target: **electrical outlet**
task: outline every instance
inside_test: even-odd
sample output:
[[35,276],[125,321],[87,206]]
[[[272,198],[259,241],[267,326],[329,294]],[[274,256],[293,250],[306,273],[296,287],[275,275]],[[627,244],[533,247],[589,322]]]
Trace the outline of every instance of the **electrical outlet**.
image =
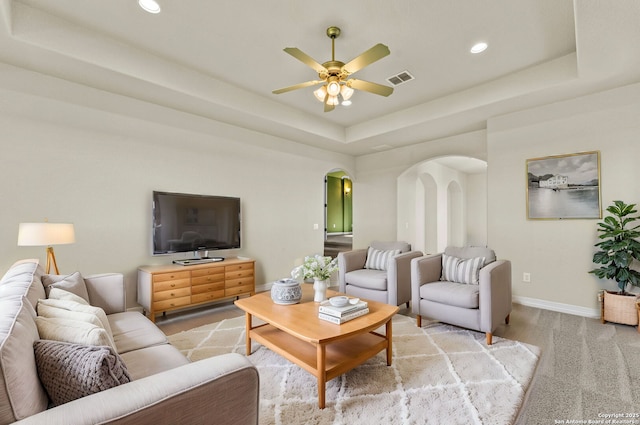
[[317,230],[319,229],[319,225],[317,224],[313,224],[313,230]]
[[523,282],[531,282],[531,274],[527,272],[524,272],[523,275],[523,279],[522,277]]

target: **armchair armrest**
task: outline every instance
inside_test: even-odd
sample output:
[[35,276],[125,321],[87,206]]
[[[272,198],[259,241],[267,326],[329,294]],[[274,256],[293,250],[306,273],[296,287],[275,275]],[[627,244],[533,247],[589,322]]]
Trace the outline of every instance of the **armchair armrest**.
[[106,314],[124,312],[126,308],[124,278],[122,274],[118,273],[108,273],[104,274],[99,274],[83,277],[86,285],[91,305],[102,308]]
[[439,281],[442,274],[442,253],[413,258],[411,261],[411,286],[412,312],[416,314],[420,314],[419,308],[419,304],[420,297],[419,293],[421,285]]
[[481,269],[479,275],[479,299],[481,315],[481,331],[486,332],[490,332],[510,314],[512,306],[512,291],[511,262],[508,260],[496,260]]
[[420,257],[423,255],[421,251],[410,251],[397,255],[390,259],[387,274],[387,289],[389,296],[388,303],[392,305],[398,305],[398,300],[411,300],[411,263],[412,259]]
[[338,273],[339,281],[339,290],[344,293],[346,289],[345,274],[354,270],[363,269],[366,261],[367,249],[360,249],[344,252],[340,252],[338,255],[338,265],[339,269]]
[[259,401],[259,376],[257,370],[245,356],[235,353],[208,358],[106,390],[44,411],[16,423],[20,425],[38,424],[59,425],[123,424],[147,424],[162,425],[212,423],[223,425],[248,424],[256,425],[258,421]]

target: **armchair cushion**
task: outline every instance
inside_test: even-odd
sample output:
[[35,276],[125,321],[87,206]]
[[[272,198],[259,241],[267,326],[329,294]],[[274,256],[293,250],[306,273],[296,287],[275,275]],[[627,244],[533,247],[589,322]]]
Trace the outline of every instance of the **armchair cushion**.
[[346,280],[350,285],[354,285],[363,288],[386,291],[388,286],[387,279],[387,272],[382,270],[361,269],[350,272],[345,275]]
[[479,308],[479,286],[458,283],[447,281],[441,281],[422,285],[419,290],[420,292],[420,298],[431,301],[447,305],[470,309],[475,309]]
[[479,257],[464,259],[444,254],[442,256],[442,275],[441,280],[459,283],[479,285],[479,271],[485,264],[485,257]]
[[369,246],[367,254],[366,262],[364,267],[367,269],[380,270],[387,270],[388,266],[389,259],[401,253],[401,249],[387,250],[380,250]]

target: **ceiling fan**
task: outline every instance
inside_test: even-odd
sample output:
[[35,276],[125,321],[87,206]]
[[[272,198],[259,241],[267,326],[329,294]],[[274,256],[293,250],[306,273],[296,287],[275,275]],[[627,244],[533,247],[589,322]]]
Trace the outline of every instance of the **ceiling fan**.
[[341,33],[340,28],[332,26],[326,30],[326,34],[332,41],[332,55],[331,60],[321,64],[299,49],[294,47],[285,48],[284,51],[313,69],[318,73],[319,80],[314,80],[275,90],[271,93],[278,94],[315,85],[323,84],[320,88],[314,91],[316,98],[324,103],[324,111],[328,112],[333,110],[340,100],[347,101],[352,96],[354,89],[364,91],[383,96],[388,96],[393,93],[393,88],[383,85],[358,79],[348,78],[351,74],[390,54],[389,48],[385,45],[379,43],[345,64],[340,61],[335,60],[335,40]]

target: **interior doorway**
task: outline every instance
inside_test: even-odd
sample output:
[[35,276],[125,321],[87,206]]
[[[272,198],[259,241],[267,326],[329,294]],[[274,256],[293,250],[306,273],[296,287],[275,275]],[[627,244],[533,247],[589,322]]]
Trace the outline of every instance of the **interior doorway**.
[[353,226],[353,216],[352,211],[353,201],[353,187],[352,182],[348,174],[342,170],[336,170],[326,174],[324,183],[325,191],[325,200],[324,209],[325,213],[324,236],[324,256],[336,257],[339,252],[352,250]]

